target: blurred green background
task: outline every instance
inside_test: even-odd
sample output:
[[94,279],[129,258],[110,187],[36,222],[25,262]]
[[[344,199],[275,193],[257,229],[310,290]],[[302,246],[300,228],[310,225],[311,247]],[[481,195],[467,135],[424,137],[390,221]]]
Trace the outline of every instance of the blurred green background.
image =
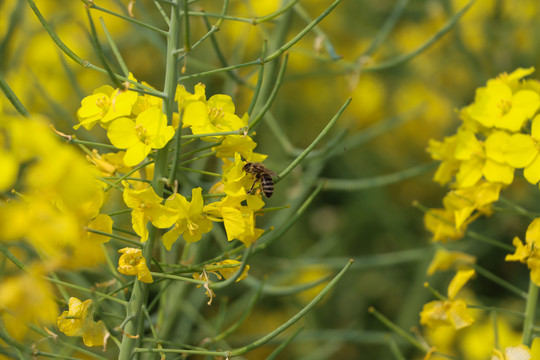
[[[413,51],[434,36],[468,2],[459,0],[345,0],[315,29],[288,51],[289,58],[284,81],[269,113],[256,129],[257,151],[269,155],[264,164],[278,172],[285,168],[301,149],[307,147],[350,96],[353,100],[321,149],[335,141],[331,156],[311,157],[279,184],[267,206],[295,205],[312,191],[314,179],[368,179],[413,168],[431,162],[425,150],[429,138],[442,139],[459,125],[455,110],[473,101],[475,89],[497,74],[520,67],[540,66],[540,3],[535,0],[478,0],[448,33],[410,60],[378,71],[375,66]],[[433,252],[429,236],[422,223],[423,214],[412,206],[413,200],[430,207],[439,207],[446,191],[431,181],[432,171],[427,170],[418,176],[389,185],[345,190],[337,183],[322,191],[301,219],[278,241],[250,261],[253,279],[268,277],[268,285],[285,286],[312,281],[336,273],[351,257],[356,261],[350,271],[317,308],[301,321],[305,327],[280,359],[392,359],[388,330],[366,311],[371,305],[406,330],[417,326],[422,305],[433,298],[422,285],[428,279],[425,273]],[[105,75],[76,65],[56,48],[24,1],[4,0],[0,2],[0,70],[23,104],[32,112],[46,114],[60,131],[72,133],[81,99],[100,85],[111,82]],[[252,1],[231,0],[227,14],[244,20],[225,19],[215,37],[227,66],[259,59],[265,39],[270,50],[292,38],[331,4],[328,0],[300,0],[294,9],[269,22],[253,26],[248,19],[272,13],[284,5],[278,0]],[[207,76],[196,74],[225,66],[209,39],[189,53],[181,63],[185,68],[183,83],[190,92],[199,81],[206,84],[207,94],[224,93],[232,95],[240,116],[248,110],[259,68],[251,66]],[[165,42],[156,34],[101,11],[91,11],[95,22],[102,16],[134,77],[159,89],[163,86]],[[238,332],[228,342],[237,347],[270,331],[296,313],[317,292],[312,290],[291,296],[267,293]],[[65,43],[81,57],[99,65],[91,44],[83,2],[37,1],[37,5]],[[470,242],[456,246],[479,255],[479,264],[512,281],[521,277],[520,287],[526,283],[526,270],[514,265],[498,268],[503,252]],[[526,223],[497,213],[491,221],[480,221],[473,226],[480,232],[508,241],[525,230]],[[201,308],[209,320],[218,315],[220,302],[229,299],[231,320],[240,313],[251,288],[257,286],[253,280],[221,292],[211,308]],[[208,13],[207,23],[215,24],[222,1],[191,1],[190,36],[192,44],[209,30],[199,11]],[[133,11],[137,19],[163,27],[162,19],[152,1],[138,0]],[[477,282],[475,296],[491,305],[514,302],[488,283]],[[485,353],[463,355],[473,342],[479,330],[457,340],[447,337],[450,344],[463,359],[485,359]],[[261,227],[277,226],[291,217],[287,209],[269,213],[258,220]],[[128,1],[96,1],[97,5],[127,15]],[[531,207],[538,198],[518,189],[508,196]],[[197,343],[205,334],[194,322],[182,340]],[[276,341],[244,357],[248,359],[263,359],[277,346]],[[431,284],[444,293],[450,274],[441,274],[430,279]],[[279,63],[266,64],[266,84],[273,85]],[[406,358],[423,358],[394,335]],[[78,129],[78,137],[106,140],[103,130],[90,134]],[[108,59],[113,59],[100,25],[98,29]],[[5,113],[14,110],[3,96],[0,101]],[[212,179],[201,178],[200,185],[207,189],[212,185]],[[385,27],[394,16],[396,21],[386,34]],[[209,162],[204,167],[216,167],[220,164]],[[263,93],[258,108],[268,95]]]

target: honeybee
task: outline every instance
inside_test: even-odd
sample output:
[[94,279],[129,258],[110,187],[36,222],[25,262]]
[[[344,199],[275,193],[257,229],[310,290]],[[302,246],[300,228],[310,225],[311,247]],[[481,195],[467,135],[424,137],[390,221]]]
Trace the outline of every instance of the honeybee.
[[266,168],[262,163],[254,162],[246,162],[243,169],[246,173],[254,175],[255,179],[248,193],[252,192],[257,182],[260,181],[260,186],[262,194],[268,198],[270,198],[274,191],[274,183],[273,176],[277,176],[277,174],[271,170]]

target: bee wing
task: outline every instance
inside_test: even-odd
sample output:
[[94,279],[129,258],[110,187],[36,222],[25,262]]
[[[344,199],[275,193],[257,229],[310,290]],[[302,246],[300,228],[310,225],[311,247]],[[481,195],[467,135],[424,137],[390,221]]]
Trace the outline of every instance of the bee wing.
[[274,177],[279,177],[277,173],[269,169],[266,169],[266,173],[271,176]]

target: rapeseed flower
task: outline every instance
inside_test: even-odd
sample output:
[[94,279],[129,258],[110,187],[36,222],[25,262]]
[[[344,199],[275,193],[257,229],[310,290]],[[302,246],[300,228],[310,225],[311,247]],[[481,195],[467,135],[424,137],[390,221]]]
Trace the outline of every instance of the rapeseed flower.
[[530,135],[521,133],[511,135],[505,144],[504,155],[506,162],[517,168],[524,168],[523,174],[526,180],[533,185],[537,184],[540,180],[540,115],[536,115],[532,122]]
[[428,275],[432,275],[437,271],[444,271],[452,268],[465,269],[472,267],[476,262],[476,257],[462,252],[454,251],[449,251],[442,248],[437,250],[433,259],[428,268],[427,273]]
[[[221,201],[208,204],[204,207],[203,211],[214,221],[222,221],[224,224],[228,241],[238,239],[243,242],[246,246],[250,246],[264,231],[255,228],[255,217],[254,212],[262,208],[264,205],[260,195],[248,195],[244,188],[240,188],[236,193],[229,193]],[[246,205],[241,204],[245,201]]]
[[192,202],[188,202],[186,198],[180,194],[176,194],[167,200],[165,205],[177,211],[178,217],[173,228],[163,235],[163,242],[166,249],[170,250],[173,244],[181,234],[186,242],[195,242],[201,239],[203,234],[209,232],[212,228],[212,221],[206,217],[203,211],[204,203],[202,195],[202,187],[192,189]]
[[57,320],[57,326],[61,332],[68,336],[82,336],[84,344],[89,347],[94,346],[104,346],[109,335],[107,330],[103,321],[94,322],[90,311],[90,307],[92,303],[91,299],[82,302],[78,299],[72,296],[69,300],[69,310],[62,313]]
[[153,283],[153,278],[150,272],[146,263],[146,259],[142,255],[142,250],[137,248],[132,248],[127,247],[119,250],[122,254],[119,260],[119,265],[117,269],[121,274],[128,275],[137,275],[138,280],[147,283]]
[[476,93],[475,102],[469,106],[468,110],[471,118],[487,128],[495,128],[507,130],[511,132],[515,132],[521,129],[525,122],[533,116],[540,107],[540,95],[535,91],[528,89],[521,89],[516,86],[518,81],[522,78],[532,73],[534,68],[527,69],[518,69],[509,75],[505,73],[494,79],[488,81],[486,87],[479,88]]
[[110,86],[104,85],[94,91],[92,95],[85,97],[81,102],[81,106],[77,112],[77,116],[80,123],[73,128],[77,129],[81,126],[90,131],[96,123],[100,123],[102,126],[107,127],[108,123],[116,119],[130,115],[132,111],[132,106],[136,103],[138,96],[137,92],[121,89],[114,89]]
[[[233,131],[238,130],[248,125],[248,117],[246,113],[241,119],[235,113],[235,106],[230,96],[222,94],[216,94],[206,100],[202,93],[197,94],[197,88],[194,96],[179,95],[179,107],[184,107],[183,122],[183,126],[191,128],[193,134],[202,134]],[[204,137],[202,139],[206,141],[217,141],[221,136]],[[199,98],[197,101],[192,97]]]
[[123,197],[126,205],[132,209],[131,216],[133,229],[141,238],[141,242],[145,242],[148,238],[148,231],[146,226],[149,220],[156,228],[167,228],[173,225],[176,221],[178,217],[178,211],[161,204],[163,199],[155,193],[152,187],[139,190],[134,190],[126,187],[123,193]]
[[527,229],[525,237],[525,245],[517,236],[513,240],[513,244],[516,249],[514,254],[507,254],[504,261],[518,261],[527,265],[531,272],[530,275],[532,281],[538,286],[540,286],[540,252],[539,248],[540,244],[540,218],[535,218],[530,224]]
[[430,302],[424,305],[423,309],[420,314],[420,323],[429,327],[451,326],[458,330],[471,325],[475,320],[468,314],[467,304],[462,299],[455,299],[456,295],[461,289],[476,272],[473,270],[459,270],[450,283],[448,289],[448,300],[439,300]]
[[129,166],[133,166],[138,164],[149,154],[152,149],[162,149],[171,140],[175,132],[173,126],[168,126],[166,117],[159,108],[152,107],[140,113],[137,117],[135,121],[126,117],[122,117],[112,122],[109,126],[107,131],[107,135],[112,144],[118,148],[123,149],[127,149],[123,159],[125,164]]

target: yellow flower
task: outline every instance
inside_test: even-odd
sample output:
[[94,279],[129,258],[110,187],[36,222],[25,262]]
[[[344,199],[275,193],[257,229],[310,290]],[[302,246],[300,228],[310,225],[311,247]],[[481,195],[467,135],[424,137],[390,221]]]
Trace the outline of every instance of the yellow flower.
[[69,310],[62,313],[57,320],[57,325],[60,331],[69,336],[82,336],[84,344],[89,347],[94,346],[104,346],[109,335],[109,333],[102,321],[94,322],[90,311],[89,311],[92,301],[91,299],[82,302],[78,299],[72,296],[69,300]]
[[433,159],[438,160],[442,160],[434,176],[433,180],[441,185],[444,185],[450,182],[459,169],[460,161],[455,158],[456,147],[457,143],[457,136],[455,135],[449,137],[445,137],[442,142],[432,139],[429,140],[428,151]]
[[152,149],[160,149],[164,147],[174,135],[175,131],[172,126],[168,126],[166,117],[159,108],[153,107],[140,113],[134,121],[126,117],[122,117],[112,122],[109,126],[107,131],[107,135],[112,144],[118,148],[123,149],[127,149],[123,160],[127,166],[133,166],[138,164],[149,154]]
[[135,248],[123,248],[118,251],[123,254],[119,259],[119,265],[117,269],[121,274],[128,275],[137,275],[138,280],[147,283],[152,283],[153,279],[147,266],[145,258],[142,255],[142,250]]
[[424,225],[433,235],[432,240],[445,242],[449,240],[455,240],[461,238],[469,224],[481,215],[491,215],[491,204],[498,200],[502,185],[498,183],[493,183],[481,181],[474,186],[466,188],[462,188],[449,192],[443,200],[444,208],[429,209],[424,216]]
[[94,90],[93,95],[85,97],[81,102],[81,106],[77,112],[77,116],[80,123],[73,128],[78,129],[81,125],[90,131],[97,122],[104,125],[115,119],[125,116],[129,116],[138,97],[138,93],[127,90],[114,89],[110,86],[106,85]]
[[[211,203],[205,206],[203,211],[214,221],[223,221],[227,235],[228,241],[238,239],[243,242],[246,246],[250,246],[264,231],[255,228],[255,217],[254,212],[262,208],[264,205],[260,195],[247,195],[244,188],[240,188],[237,193],[230,193],[224,198],[218,202]],[[241,205],[245,201],[247,205]]]
[[437,271],[442,271],[447,270],[454,267],[461,268],[468,268],[476,263],[476,257],[462,252],[452,251],[448,251],[442,248],[437,250],[433,259],[428,268],[427,273],[429,275],[431,275]]
[[[178,106],[184,107],[183,126],[191,128],[193,134],[201,134],[232,131],[238,130],[248,125],[248,117],[246,113],[242,118],[235,115],[235,107],[230,96],[222,94],[215,94],[207,100],[201,97],[200,100],[190,100],[182,104]],[[221,136],[204,137],[202,139],[206,141],[217,141]],[[181,95],[179,99],[186,101],[186,97]]]
[[217,151],[216,156],[220,158],[235,158],[236,152],[246,159],[252,162],[262,162],[267,156],[265,155],[254,153],[253,150],[257,145],[249,136],[245,135],[226,135],[220,145],[212,149]]
[[520,130],[524,123],[533,116],[540,106],[540,95],[534,91],[527,89],[517,89],[515,90],[511,87],[521,78],[533,72],[534,68],[527,69],[519,69],[510,74],[502,74],[497,78],[488,81],[486,87],[477,89],[474,103],[470,105],[470,116],[476,121],[486,128],[494,127],[514,132]]
[[7,331],[13,338],[20,341],[25,337],[29,330],[28,323],[47,326],[54,324],[58,311],[57,305],[52,295],[53,293],[51,286],[42,277],[41,271],[34,269],[31,273],[27,273],[14,277],[9,277],[3,278],[0,284],[0,316]]
[[172,245],[180,235],[183,235],[184,240],[188,242],[195,242],[201,239],[203,234],[209,232],[212,228],[212,222],[203,212],[204,201],[202,195],[201,187],[192,189],[192,199],[189,203],[186,198],[180,194],[176,194],[166,202],[166,206],[176,210],[179,214],[174,227],[169,231],[163,235],[163,242],[166,249],[170,250]]
[[540,244],[540,218],[535,218],[530,224],[526,232],[525,241],[525,245],[517,236],[513,240],[513,244],[516,248],[514,254],[507,254],[504,261],[518,261],[527,265],[531,272],[530,275],[532,281],[538,286],[540,286],[540,252],[539,248]]
[[133,230],[141,237],[141,242],[147,241],[148,237],[147,222],[150,221],[156,228],[167,228],[173,225],[176,221],[178,217],[178,211],[160,204],[164,200],[156,194],[152,187],[140,190],[135,190],[125,187],[123,194],[124,200],[127,206],[134,210],[131,213]]
[[475,274],[475,270],[459,270],[452,280],[448,288],[448,300],[440,301],[433,301],[425,304],[420,314],[420,323],[429,327],[452,326],[457,330],[468,326],[472,324],[475,320],[468,314],[467,305],[463,300],[455,299],[455,297],[459,291],[471,277]]
[[456,186],[462,188],[473,186],[484,176],[488,181],[496,183],[510,184],[513,180],[514,168],[506,163],[501,162],[500,151],[497,147],[497,144],[501,144],[500,136],[505,136],[502,132],[492,134],[486,140],[485,146],[478,140],[473,132],[468,130],[459,130],[457,136],[457,141],[455,153],[455,158],[461,161],[458,172],[456,175]]
[[[239,268],[242,263],[236,260],[228,259],[212,264],[213,265],[224,265],[228,266],[217,270],[225,279],[228,279],[235,275]],[[236,282],[243,280],[247,277],[250,266],[246,265],[242,273],[236,280]]]
[[511,135],[505,144],[504,156],[507,163],[517,168],[524,168],[523,174],[527,181],[532,184],[537,184],[540,180],[540,152],[539,148],[540,134],[540,115],[538,115],[532,120],[531,131],[531,135],[521,134],[515,134]]

